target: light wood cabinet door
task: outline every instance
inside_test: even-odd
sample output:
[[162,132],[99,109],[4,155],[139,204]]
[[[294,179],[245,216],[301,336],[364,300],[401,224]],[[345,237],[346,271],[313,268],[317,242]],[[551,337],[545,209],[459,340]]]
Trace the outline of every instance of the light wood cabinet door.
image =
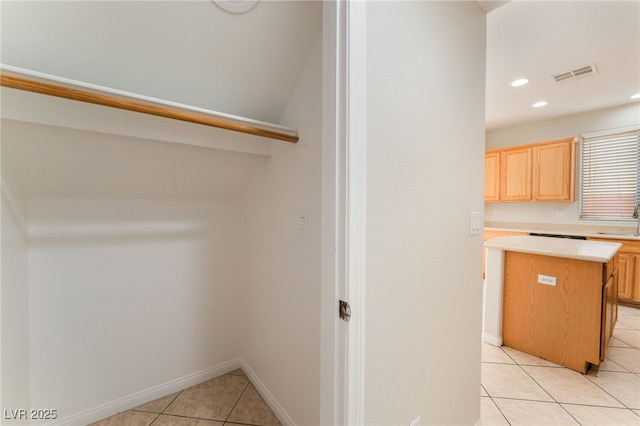
[[485,186],[484,201],[487,202],[500,201],[500,151],[490,151],[485,153]]
[[602,303],[601,341],[600,354],[600,360],[604,361],[606,356],[606,352],[617,318],[618,305],[617,300],[617,296],[619,280],[619,269],[615,269],[613,273],[608,278],[603,288]]
[[557,141],[559,142],[538,145],[533,147],[533,199],[537,201],[572,201],[574,198],[574,147],[573,138]]
[[617,290],[619,301],[630,304],[640,306],[640,267],[638,267],[640,260],[640,241],[634,240],[623,240],[617,239],[588,237],[589,240],[603,241],[621,243],[622,245],[618,253],[619,271]]
[[637,256],[631,253],[619,252],[619,273],[618,296],[621,299],[632,299],[633,295],[633,291],[636,272],[636,266]]
[[500,176],[501,198],[502,201],[532,201],[532,147],[525,148],[515,148],[503,150],[501,154],[501,178]]

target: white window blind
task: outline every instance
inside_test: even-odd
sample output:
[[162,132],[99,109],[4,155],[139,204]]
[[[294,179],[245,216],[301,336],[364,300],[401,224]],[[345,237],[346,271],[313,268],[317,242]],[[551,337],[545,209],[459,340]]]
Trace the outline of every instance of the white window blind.
[[635,207],[640,202],[639,183],[640,155],[639,157],[640,132],[638,127],[632,130],[626,129],[621,131],[604,134],[583,135],[581,148],[580,181],[580,218],[585,219],[614,220],[632,219]]

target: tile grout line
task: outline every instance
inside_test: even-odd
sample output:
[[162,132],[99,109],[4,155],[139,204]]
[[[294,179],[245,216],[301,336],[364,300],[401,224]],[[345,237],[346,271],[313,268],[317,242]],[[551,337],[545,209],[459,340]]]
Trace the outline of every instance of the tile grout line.
[[[158,419],[161,415],[161,413],[153,413],[157,415],[156,416],[151,422],[148,426],[152,426]],[[133,411],[137,411],[135,410],[130,410]]]
[[[629,346],[623,347],[625,346],[616,346],[614,347],[627,348],[631,348],[636,350],[640,350],[640,348],[632,344],[627,342],[620,338],[614,336],[615,338],[623,343],[627,344]],[[634,331],[638,331],[639,330],[629,329],[630,330]]]
[[[585,375],[586,378],[604,392],[612,398],[619,403],[625,408],[631,410],[632,410],[632,408],[628,406],[613,395],[593,380],[587,375]],[[616,372],[608,371],[611,373],[632,374],[634,374],[628,371],[626,372]],[[612,407],[610,408],[614,408],[616,407]]]
[[245,376],[247,380],[247,384],[245,386],[243,390],[240,394],[238,398],[226,417],[223,423],[227,423],[229,419],[229,418],[238,404],[251,382],[248,377]]
[[[493,397],[490,396],[490,398],[495,407],[496,407],[509,426],[511,426],[511,423],[502,410],[499,406],[495,401]],[[488,392],[487,393],[488,395]]]
[[[153,421],[148,426],[152,426],[167,409],[181,394],[184,390],[185,389],[178,391],[176,396],[164,407],[160,413],[156,413],[140,410],[136,410],[135,407],[131,409],[127,411],[145,412],[149,413],[156,414],[156,416]],[[149,401],[152,402],[154,401]]]
[[[554,401],[552,402],[559,404],[559,400],[558,402],[555,397],[541,384],[525,369],[524,369],[522,365],[516,362],[516,365],[535,383]],[[532,367],[551,368],[556,368],[554,367],[538,366],[534,366]],[[529,365],[524,365],[527,366]]]

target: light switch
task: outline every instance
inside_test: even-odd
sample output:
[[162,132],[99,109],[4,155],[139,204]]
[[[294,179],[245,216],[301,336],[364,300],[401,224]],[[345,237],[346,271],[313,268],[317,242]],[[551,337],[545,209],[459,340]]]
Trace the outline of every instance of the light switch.
[[481,213],[479,212],[471,212],[470,215],[470,223],[469,234],[472,235],[478,235],[480,232],[482,226],[481,219]]
[[308,218],[306,212],[302,212],[299,216],[299,231],[300,235],[304,235],[304,236],[308,235]]

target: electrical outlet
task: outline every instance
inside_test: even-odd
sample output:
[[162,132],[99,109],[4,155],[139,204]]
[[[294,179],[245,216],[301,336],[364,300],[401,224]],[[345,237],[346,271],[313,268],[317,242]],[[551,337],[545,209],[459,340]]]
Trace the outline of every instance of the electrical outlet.
[[552,211],[551,213],[552,217],[561,218],[566,216],[566,212],[563,210],[559,211]]
[[417,418],[412,421],[409,425],[410,426],[421,426],[421,419],[419,415]]
[[538,274],[538,283],[539,283],[552,286],[556,286],[556,277],[543,275],[544,274]]

